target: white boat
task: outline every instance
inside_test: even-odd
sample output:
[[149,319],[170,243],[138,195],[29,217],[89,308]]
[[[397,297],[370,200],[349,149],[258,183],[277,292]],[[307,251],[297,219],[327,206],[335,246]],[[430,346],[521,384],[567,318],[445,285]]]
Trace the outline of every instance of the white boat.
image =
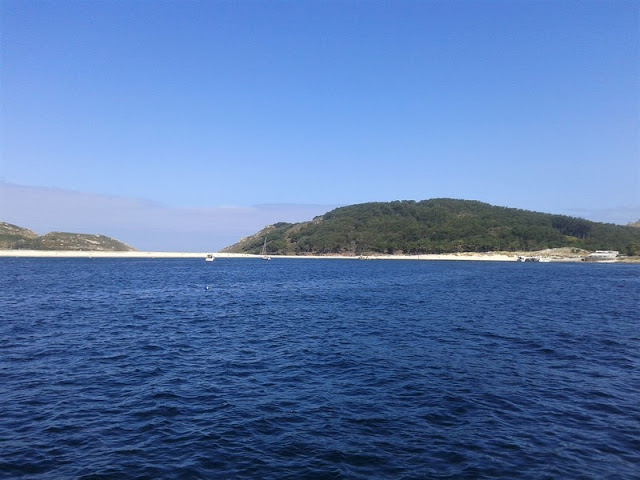
[[204,259],[208,262],[214,261],[215,259],[215,257],[211,254],[207,254],[206,258]]
[[262,259],[265,260],[271,260],[271,257],[266,254],[266,238],[265,236],[262,251]]

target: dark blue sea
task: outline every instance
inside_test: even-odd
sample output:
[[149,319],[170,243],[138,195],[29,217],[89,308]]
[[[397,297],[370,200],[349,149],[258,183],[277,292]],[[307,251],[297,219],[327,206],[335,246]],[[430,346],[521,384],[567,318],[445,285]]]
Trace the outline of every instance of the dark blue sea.
[[428,479],[640,479],[640,265],[401,261],[216,259],[212,264],[203,260],[63,259],[0,259],[0,477],[39,479]]

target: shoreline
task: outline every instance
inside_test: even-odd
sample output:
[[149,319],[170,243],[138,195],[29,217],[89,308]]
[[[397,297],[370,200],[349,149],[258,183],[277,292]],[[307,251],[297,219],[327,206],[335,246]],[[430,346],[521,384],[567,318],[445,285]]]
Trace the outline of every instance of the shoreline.
[[[177,259],[184,258],[205,259],[208,254],[212,254],[216,258],[232,258],[261,259],[263,255],[251,254],[221,253],[211,252],[164,252],[142,251],[123,251],[119,252],[105,251],[71,251],[49,250],[0,250],[0,257],[19,258],[107,258],[156,259]],[[523,252],[490,252],[482,253],[465,252],[461,253],[406,255],[347,256],[335,255],[270,255],[271,259],[325,259],[348,260],[396,260],[441,261],[485,261],[516,262],[518,257]],[[582,257],[559,256],[550,258],[550,262],[582,262]],[[527,252],[529,256],[536,252]]]
[[[489,252],[466,252],[435,254],[403,255],[370,255],[366,256],[348,255],[270,255],[270,259],[300,259],[365,260],[445,261],[476,261],[517,262],[520,257],[541,259],[541,263],[579,263],[584,261],[590,252],[563,247],[554,249],[526,252],[497,251]],[[147,259],[205,259],[209,254],[218,259],[228,258],[262,260],[262,254],[231,253],[221,252],[179,252],[157,251],[103,251],[0,249],[0,258],[83,258],[92,259],[96,258]],[[628,257],[623,256],[612,259],[593,260],[589,259],[586,263],[607,263],[640,264],[640,256]]]

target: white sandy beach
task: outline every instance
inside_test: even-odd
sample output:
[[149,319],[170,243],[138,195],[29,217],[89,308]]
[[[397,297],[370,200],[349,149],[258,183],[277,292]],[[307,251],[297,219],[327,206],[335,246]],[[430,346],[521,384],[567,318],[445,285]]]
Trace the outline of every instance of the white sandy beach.
[[[204,259],[210,252],[159,252],[139,251],[117,252],[95,251],[57,251],[35,250],[0,250],[0,257],[15,257],[80,258],[146,258],[150,259],[173,258],[199,258]],[[347,256],[292,256],[274,255],[270,257],[275,260],[283,258],[292,259],[329,259],[352,260],[360,258],[366,260],[428,260],[487,261],[517,261],[517,253],[507,252],[489,252],[485,253],[462,253],[440,254],[406,255],[385,255],[361,257]],[[261,255],[225,253],[213,253],[215,258],[235,258],[260,259]],[[580,261],[580,258],[570,257],[552,258],[552,261]]]
[[[52,258],[56,257],[63,258],[200,258],[204,259],[209,252],[204,253],[198,252],[160,252],[138,251],[123,251],[119,252],[105,251],[74,251],[52,250],[0,250],[0,257],[43,257]],[[215,256],[221,256],[216,253]]]

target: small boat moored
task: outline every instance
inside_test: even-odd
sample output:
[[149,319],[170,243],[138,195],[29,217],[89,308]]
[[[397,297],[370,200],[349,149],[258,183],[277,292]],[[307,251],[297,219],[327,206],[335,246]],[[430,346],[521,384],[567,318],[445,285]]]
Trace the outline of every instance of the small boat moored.
[[265,236],[262,251],[262,259],[265,260],[271,260],[271,257],[266,254],[266,246],[267,240]]

